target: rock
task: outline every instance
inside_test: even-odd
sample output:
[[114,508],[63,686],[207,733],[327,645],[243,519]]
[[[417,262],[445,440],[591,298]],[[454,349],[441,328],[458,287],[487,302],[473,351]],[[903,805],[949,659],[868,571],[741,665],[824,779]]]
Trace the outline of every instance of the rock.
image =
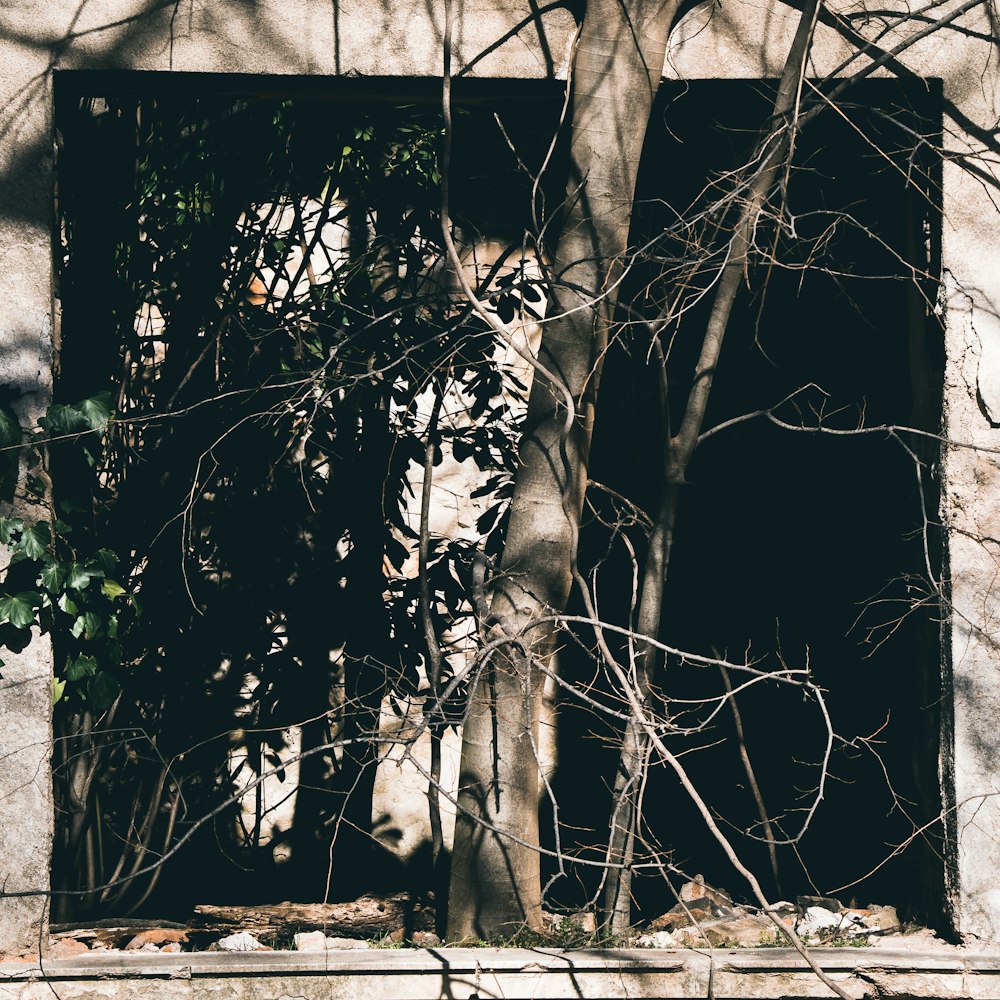
[[727,919],[743,915],[740,910],[729,905],[720,905],[707,896],[703,896],[688,902],[679,903],[666,913],[654,919],[649,926],[649,931],[673,930],[694,925],[713,919]]
[[773,942],[776,930],[770,921],[756,916],[745,916],[734,919],[710,922],[697,927],[685,927],[674,935],[678,945],[695,948],[704,947],[708,944],[713,947],[756,947]]
[[796,922],[795,929],[799,936],[805,938],[818,938],[834,936],[841,928],[843,921],[840,913],[835,913],[824,907],[816,906],[809,906],[802,917]]
[[160,928],[141,931],[130,939],[123,950],[130,951],[142,950],[147,943],[159,945],[184,942],[188,940],[187,932],[182,930]]
[[[771,906],[769,912],[778,918],[785,927],[793,928],[799,916],[799,911],[797,906],[787,901],[779,901]],[[775,927],[775,933],[778,933]]]
[[90,953],[90,949],[86,943],[72,938],[65,938],[57,940],[53,945],[49,953],[51,958],[58,959],[68,958]]
[[295,934],[293,939],[295,949],[304,952],[316,952],[325,951],[325,934],[321,931],[313,931],[309,932],[302,932]]
[[264,945],[248,932],[242,931],[223,938],[216,943],[219,950],[230,952],[246,952],[264,950],[273,950]]
[[871,906],[865,911],[858,911],[862,916],[862,921],[867,933],[878,934],[886,934],[899,932],[901,928],[900,922],[895,908],[891,906]]
[[646,948],[676,948],[678,944],[674,936],[668,930],[660,930],[642,934],[636,940],[637,947]]
[[368,949],[371,945],[366,941],[352,938],[338,937],[328,937],[321,931],[313,931],[311,932],[301,932],[294,935],[294,945],[296,950],[306,952],[320,952],[329,950]]
[[844,908],[839,900],[830,897],[814,896],[797,896],[796,901],[802,912],[806,912],[810,907],[819,907],[834,913],[840,913]]
[[182,945],[178,942],[169,942],[160,949],[162,953],[181,953],[183,950]]
[[325,937],[325,946],[326,950],[340,950],[363,949],[369,949],[371,946],[369,942],[364,940],[352,938],[340,937]]
[[732,908],[732,900],[725,892],[713,888],[705,883],[703,875],[698,874],[693,881],[686,883],[680,888],[679,897],[680,901],[688,904],[699,899],[707,899],[713,904],[722,908]]
[[412,942],[414,946],[421,948],[434,948],[439,947],[443,944],[440,938],[435,932],[421,931],[415,931],[412,936]]

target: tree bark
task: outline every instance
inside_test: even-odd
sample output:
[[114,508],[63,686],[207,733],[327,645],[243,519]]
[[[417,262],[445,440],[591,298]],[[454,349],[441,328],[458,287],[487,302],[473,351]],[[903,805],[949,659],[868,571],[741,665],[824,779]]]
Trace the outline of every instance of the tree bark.
[[[530,396],[501,571],[490,606],[494,635],[524,636],[524,649],[511,642],[490,660],[473,685],[464,730],[449,907],[448,938],[455,940],[506,935],[521,925],[541,928],[538,810],[538,720],[545,667],[556,641],[554,626],[530,627],[537,617],[564,609],[570,591],[597,391],[627,239],[638,165],[649,116],[662,71],[667,35],[678,0],[589,0],[583,20],[574,69],[570,149],[572,176],[559,243],[554,254],[553,318],[544,328],[538,359],[556,381],[536,373]],[[566,394],[573,399],[575,413],[567,413]]]

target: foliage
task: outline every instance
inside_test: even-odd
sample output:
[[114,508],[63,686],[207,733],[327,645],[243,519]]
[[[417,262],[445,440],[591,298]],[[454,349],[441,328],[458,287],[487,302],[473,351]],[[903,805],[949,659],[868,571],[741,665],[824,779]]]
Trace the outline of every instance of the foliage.
[[[56,400],[30,441],[47,472],[33,487],[53,513],[39,523],[1,522],[15,559],[4,581],[4,641],[14,645],[31,625],[51,633],[60,665],[54,689],[61,749],[56,763],[58,887],[90,892],[77,901],[62,896],[60,914],[142,908],[158,884],[159,869],[121,881],[176,844],[223,803],[214,826],[198,836],[238,865],[212,874],[218,892],[242,892],[239,868],[254,873],[259,897],[320,894],[332,833],[344,817],[366,849],[379,712],[385,695],[399,712],[428,696],[419,580],[401,571],[416,545],[410,482],[420,477],[428,434],[435,438],[435,463],[468,461],[483,471],[489,509],[479,528],[497,551],[517,439],[509,411],[518,399],[502,393],[493,335],[452,296],[440,238],[439,116],[420,107],[350,110],[318,127],[312,108],[294,102],[148,97],[89,100],[59,110],[63,341]],[[446,654],[461,654],[471,612],[467,582],[476,547],[468,540],[431,539],[427,569],[434,631]],[[296,826],[266,836],[267,804],[246,820],[227,799],[245,767],[258,777],[275,768],[291,727],[302,724]],[[483,290],[503,315],[539,302],[532,278],[503,261]],[[427,401],[450,391],[467,401],[467,416],[428,427]],[[453,683],[434,730],[460,718],[465,684]],[[365,875],[354,858],[335,878],[346,895]],[[277,876],[272,849],[291,841],[295,865]],[[188,888],[160,883],[165,905],[185,905]],[[441,683],[447,686],[456,657],[446,655]],[[476,219],[459,211],[460,222],[474,231]]]
[[[190,894],[293,898],[356,894],[389,866],[373,856],[371,803],[383,704],[403,715],[447,691],[444,705],[424,718],[434,738],[462,718],[469,687],[462,670],[483,620],[472,581],[503,548],[525,387],[505,376],[491,329],[459,294],[440,238],[441,121],[423,108],[340,108],[317,128],[305,103],[148,97],[86,102],[59,110],[63,339],[56,403],[27,441],[35,455],[26,488],[49,512],[40,521],[0,520],[0,539],[13,553],[0,604],[0,642],[17,649],[33,626],[51,633],[57,656],[57,885],[66,890],[57,915],[136,911],[157,898],[182,909]],[[886,235],[884,259],[837,274],[845,229],[865,243],[879,227],[860,207],[799,199],[807,171],[789,166],[782,193],[801,215],[794,234],[769,195],[747,195],[749,169],[719,170],[711,150],[667,201],[651,190],[632,234],[644,250],[630,257],[608,356],[615,403],[602,402],[606,457],[586,467],[592,486],[581,548],[570,555],[580,601],[599,597],[606,632],[589,606],[557,635],[569,694],[583,705],[585,743],[606,732],[619,743],[624,691],[610,671],[617,653],[635,670],[639,577],[662,484],[648,467],[685,413],[718,269],[750,209],[760,241],[739,270],[761,292],[731,319],[728,338],[753,358],[733,377],[721,366],[711,408],[697,416],[756,460],[765,453],[747,425],[807,415],[846,434],[868,403],[853,377],[857,356],[875,356],[868,332],[836,334],[849,376],[842,398],[829,397],[793,366],[772,365],[757,340],[771,335],[764,291],[831,279],[853,312],[873,277],[910,282],[930,302],[936,271],[931,248],[915,283],[904,232]],[[733,583],[705,553],[717,542],[739,552],[711,514],[712,543],[693,543],[702,510],[735,491],[725,478],[691,505],[674,553],[665,634],[681,653],[651,682],[666,742],[681,756],[735,699],[714,645],[747,646],[748,627],[734,611],[701,616],[724,585],[743,609],[778,587]],[[473,465],[481,474],[482,515],[466,538],[428,538],[413,499],[425,466]],[[508,249],[474,289],[503,323],[539,317],[549,285],[524,266],[527,221],[511,211]],[[589,860],[605,835],[588,827],[598,787],[615,781],[602,763],[586,789],[586,817],[556,816],[549,903],[564,889],[596,899],[598,864],[566,876],[575,856]],[[467,247],[505,211],[509,176],[495,186],[453,163],[453,208]],[[786,668],[770,614],[743,668],[761,680]],[[298,791],[292,828],[273,827],[264,777]],[[159,879],[178,846],[194,840],[206,862],[182,881]],[[915,194],[902,184],[906,226],[932,227],[932,209],[908,204],[923,197],[930,169]],[[803,695],[791,685],[775,699],[763,682],[739,699],[757,706]],[[788,827],[798,819],[810,771],[776,816]],[[659,867],[663,848],[644,830],[637,867]],[[26,435],[0,408],[0,446],[14,450]],[[735,744],[722,737],[687,765],[696,774]],[[754,845],[761,825],[748,799],[733,813]],[[818,175],[828,168],[806,134],[797,138]],[[566,922],[555,944],[591,944]],[[428,551],[422,575],[412,571],[421,535]],[[505,944],[553,943],[526,930]],[[791,586],[804,595],[810,573],[791,573]],[[677,820],[669,834],[676,841],[697,824]],[[793,336],[766,344],[794,357]],[[238,802],[232,792],[248,777],[253,788]],[[431,679],[436,647],[443,652],[441,676]],[[293,862],[279,866],[276,848],[289,846]],[[688,496],[706,468],[694,461]]]
[[[26,524],[23,518],[0,518],[0,540],[10,552],[5,594],[0,598],[0,637],[5,645],[19,649],[27,640],[26,631],[34,626],[51,634],[59,655],[53,680],[53,699],[56,704],[64,698],[75,707],[85,704],[98,713],[109,709],[121,691],[121,650],[119,631],[133,626],[139,606],[117,579],[120,556],[106,548],[94,548],[73,504],[63,506],[64,517]],[[53,404],[40,422],[42,430],[28,444],[37,448],[42,441],[70,437],[92,465],[99,459],[100,441],[112,412],[110,394],[103,393],[74,405]],[[13,591],[13,586],[30,580],[32,588]],[[39,479],[35,489],[44,490]]]

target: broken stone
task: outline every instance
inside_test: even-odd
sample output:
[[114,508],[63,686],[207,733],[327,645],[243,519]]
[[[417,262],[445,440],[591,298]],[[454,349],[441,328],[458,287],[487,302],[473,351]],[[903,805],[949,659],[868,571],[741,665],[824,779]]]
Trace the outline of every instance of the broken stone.
[[321,931],[313,931],[311,932],[302,932],[295,934],[293,939],[295,949],[299,951],[308,952],[319,952],[325,950],[325,934]]
[[166,953],[181,953],[183,950],[182,945],[178,942],[169,942],[161,947],[161,952]]
[[124,950],[129,951],[142,950],[145,944],[163,945],[169,943],[187,942],[188,938],[187,931],[161,928],[141,931],[129,940]]
[[660,930],[642,934],[636,940],[636,946],[644,948],[676,948],[678,944],[674,936],[668,930]]
[[877,936],[871,943],[872,947],[914,950],[919,951],[928,948],[954,948],[958,946],[948,944],[940,939],[931,928],[920,928],[909,932],[900,932]]
[[685,927],[673,936],[679,945],[693,948],[704,947],[708,944],[713,947],[757,947],[763,944],[773,944],[776,929],[770,921],[754,916],[746,916],[735,919],[711,922],[695,927]]
[[832,936],[842,929],[843,922],[840,912],[835,913],[824,907],[816,906],[809,906],[802,917],[796,923],[795,928],[800,937],[807,938],[819,938]]
[[412,936],[412,942],[416,947],[423,948],[434,948],[439,947],[443,944],[440,938],[435,932],[421,931],[415,931]]
[[797,906],[787,901],[779,901],[771,906],[768,911],[780,920],[784,927],[793,928],[799,916],[799,911]]
[[839,900],[830,897],[814,896],[797,896],[796,899],[799,908],[804,912],[813,907],[818,907],[837,914],[841,913],[844,908]]
[[715,905],[722,908],[732,908],[732,900],[725,892],[716,889],[706,884],[701,874],[695,876],[694,880],[683,885],[680,890],[679,897],[682,902],[689,904],[696,900],[705,898]]
[[371,946],[369,942],[359,939],[340,937],[325,937],[325,949],[331,950],[369,949]]
[[216,943],[219,950],[230,952],[246,952],[264,950],[270,950],[252,935],[245,931],[241,931],[223,938]]
[[294,935],[294,945],[296,950],[306,952],[320,952],[329,950],[366,949],[371,947],[367,941],[352,938],[338,937],[328,937],[321,931],[313,931],[311,932],[301,932]]
[[722,918],[727,919],[742,915],[742,911],[729,905],[719,905],[706,895],[688,902],[679,903],[666,913],[654,919],[649,926],[650,931],[666,930],[671,931],[709,920]]
[[70,938],[65,938],[56,941],[53,945],[50,952],[51,957],[55,959],[60,959],[73,957],[84,954],[89,954],[90,950],[87,944],[81,941]]
[[862,914],[862,920],[867,933],[878,934],[886,934],[899,932],[901,928],[900,922],[895,908],[891,906],[871,906],[865,911],[856,911]]

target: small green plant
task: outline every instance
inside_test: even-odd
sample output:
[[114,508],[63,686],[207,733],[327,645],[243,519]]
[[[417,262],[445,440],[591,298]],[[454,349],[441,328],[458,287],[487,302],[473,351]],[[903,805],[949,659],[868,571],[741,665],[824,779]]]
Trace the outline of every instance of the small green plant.
[[758,947],[765,948],[777,948],[788,947],[789,943],[786,937],[780,931],[776,930],[770,931],[763,931],[760,936]]
[[568,917],[553,924],[548,930],[541,932],[525,927],[521,927],[509,935],[503,935],[461,943],[466,947],[512,948],[541,948],[565,950],[578,950],[588,948],[617,948],[630,946],[630,936],[591,931],[584,929],[578,920]]
[[404,942],[400,939],[393,939],[391,933],[387,932],[375,938],[370,939],[369,943],[372,949],[389,950],[397,950],[404,947]]
[[847,937],[842,935],[836,935],[824,944],[828,947],[853,948],[861,948],[868,947],[870,943],[870,935],[860,935]]

